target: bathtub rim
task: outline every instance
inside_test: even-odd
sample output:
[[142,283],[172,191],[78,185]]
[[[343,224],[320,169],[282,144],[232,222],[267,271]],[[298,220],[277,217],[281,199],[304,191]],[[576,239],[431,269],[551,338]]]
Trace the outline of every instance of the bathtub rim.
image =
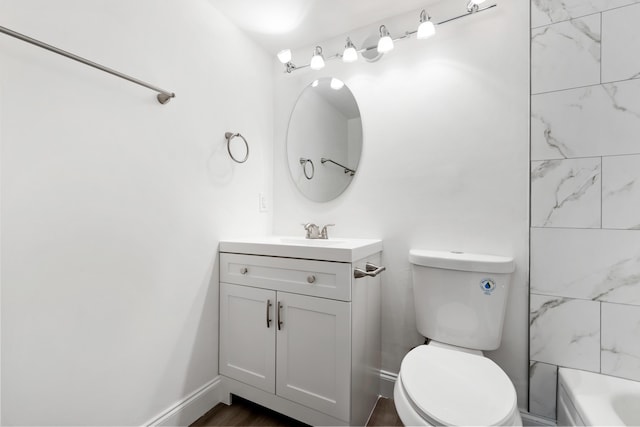
[[558,374],[558,417],[560,413],[560,399],[564,392],[568,402],[572,405],[580,419],[575,422],[582,421],[582,425],[625,426],[625,422],[616,412],[611,401],[602,398],[603,393],[610,396],[631,390],[636,393],[640,392],[640,382],[599,373],[579,370],[571,368],[559,367]]

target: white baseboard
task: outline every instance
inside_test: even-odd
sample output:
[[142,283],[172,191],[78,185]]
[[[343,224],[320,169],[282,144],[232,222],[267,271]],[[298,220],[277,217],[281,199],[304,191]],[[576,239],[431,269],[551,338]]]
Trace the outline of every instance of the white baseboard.
[[380,395],[386,398],[393,398],[393,391],[395,383],[399,374],[387,371],[380,370]]
[[219,375],[211,381],[192,393],[168,408],[160,414],[144,424],[144,426],[187,426],[191,424],[216,405],[221,402],[220,390],[222,381]]

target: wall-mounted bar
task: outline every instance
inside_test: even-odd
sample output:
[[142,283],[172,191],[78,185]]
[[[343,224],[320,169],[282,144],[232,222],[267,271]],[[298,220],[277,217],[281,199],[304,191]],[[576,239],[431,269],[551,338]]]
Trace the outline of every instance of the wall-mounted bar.
[[323,164],[327,162],[333,163],[334,164],[344,169],[344,173],[349,173],[351,177],[352,175],[353,177],[356,171],[345,166],[330,159],[326,158],[321,158],[321,163]]
[[170,99],[175,97],[175,94],[142,81],[112,69],[86,59],[35,39],[4,27],[0,26],[0,32],[20,40],[50,51],[76,61],[134,83],[152,90],[158,92],[157,99],[161,104],[166,104]]

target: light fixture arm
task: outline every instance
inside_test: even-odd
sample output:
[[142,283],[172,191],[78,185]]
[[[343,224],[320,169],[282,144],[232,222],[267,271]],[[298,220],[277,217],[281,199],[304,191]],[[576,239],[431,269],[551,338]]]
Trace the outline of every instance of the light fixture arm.
[[[434,23],[436,25],[441,25],[485,11],[492,9],[498,6],[497,3],[482,7],[470,0],[467,6],[466,13],[459,15]],[[298,66],[295,65],[291,62],[285,64],[285,73],[291,73],[294,71],[309,68],[311,64],[306,64]],[[407,39],[416,34],[417,30],[407,31],[401,36],[391,38],[394,43],[401,40]],[[366,46],[356,50],[360,53],[371,51],[377,49],[376,45],[371,46]],[[327,61],[338,59],[342,59],[343,55],[339,52],[334,55],[323,58]],[[427,20],[432,19],[423,9],[420,15],[420,22],[423,22],[423,17]],[[381,25],[379,29],[381,36],[384,30],[389,35],[385,25]],[[319,47],[321,54],[323,49],[319,46],[315,46],[314,53],[316,52]]]

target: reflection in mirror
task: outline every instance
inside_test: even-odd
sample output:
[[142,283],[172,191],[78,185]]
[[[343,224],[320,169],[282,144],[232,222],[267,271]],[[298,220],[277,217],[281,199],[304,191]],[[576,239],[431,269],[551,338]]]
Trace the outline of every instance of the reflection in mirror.
[[362,148],[362,124],[359,109],[354,96],[344,82],[334,78],[323,78],[315,81],[305,88],[295,104],[289,123],[287,138],[287,147],[288,163],[292,178],[300,191],[309,199],[320,202],[324,202],[334,199],[347,188],[357,171]]

